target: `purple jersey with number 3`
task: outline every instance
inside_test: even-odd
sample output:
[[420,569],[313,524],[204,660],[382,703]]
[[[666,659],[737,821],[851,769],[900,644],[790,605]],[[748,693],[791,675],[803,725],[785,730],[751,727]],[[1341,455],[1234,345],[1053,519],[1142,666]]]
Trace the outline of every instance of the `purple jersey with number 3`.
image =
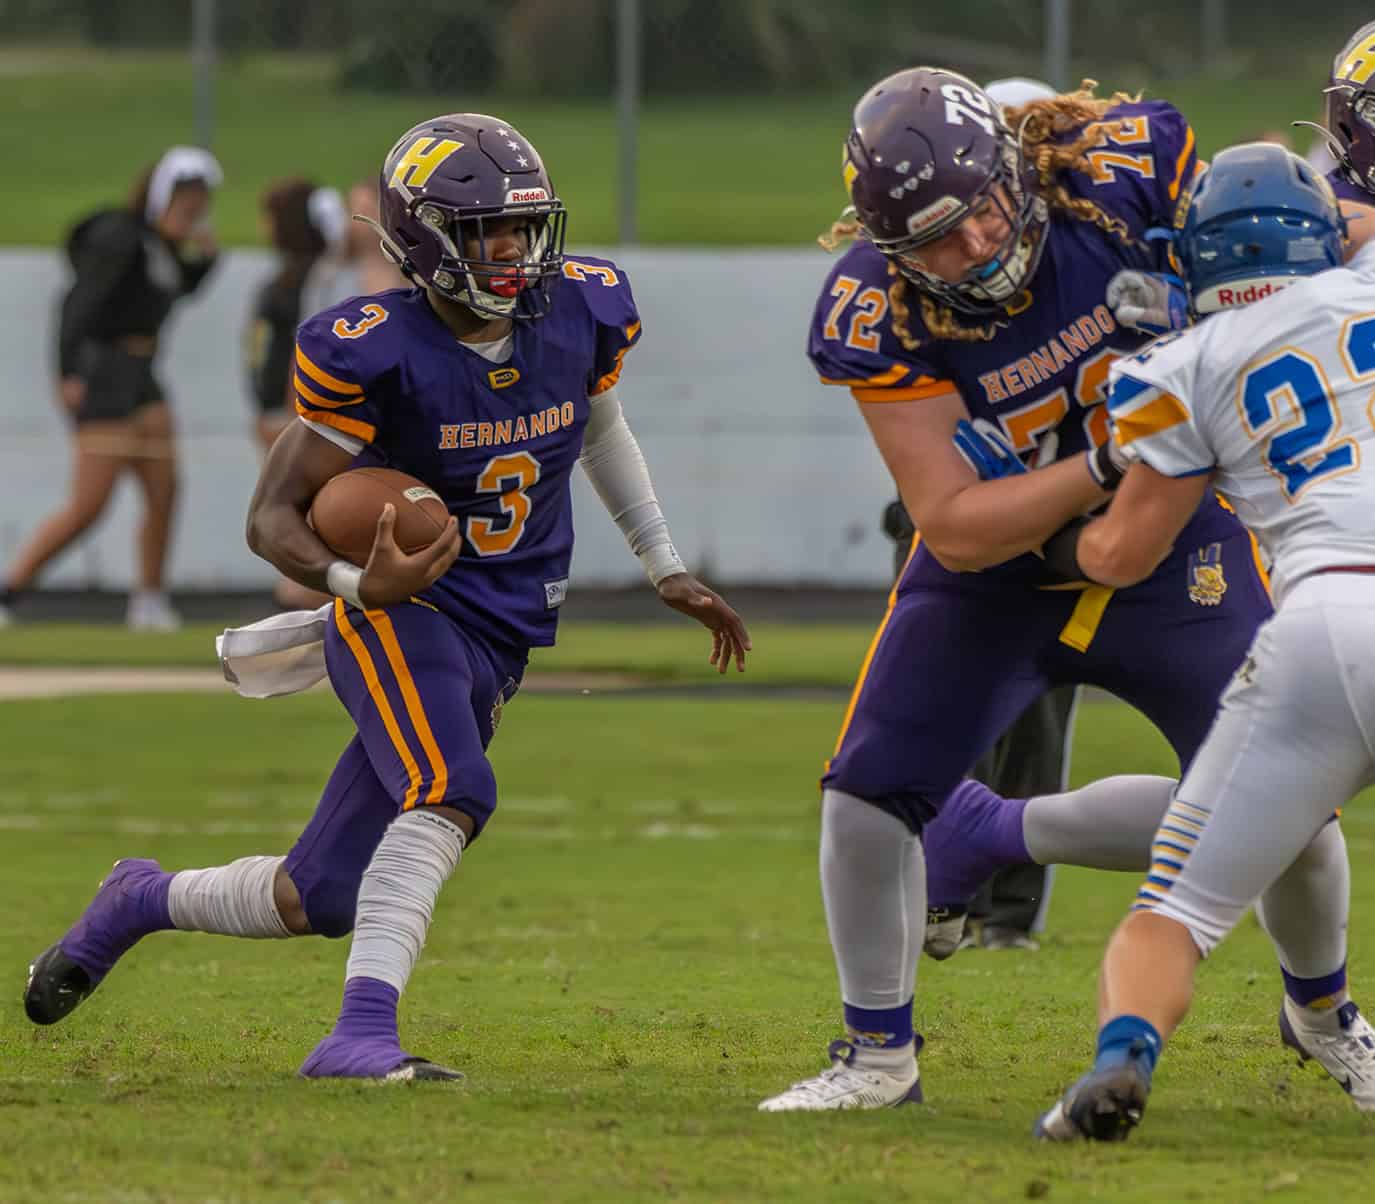
[[[849,386],[858,402],[871,403],[911,401],[955,391],[963,398],[971,416],[997,422],[1023,459],[1046,463],[1105,441],[1108,429],[1105,402],[1110,364],[1148,342],[1151,337],[1118,325],[1106,304],[1107,284],[1120,269],[1166,270],[1166,240],[1149,232],[1167,233],[1187,203],[1197,166],[1193,132],[1179,112],[1163,101],[1118,104],[1104,115],[1099,146],[1087,152],[1087,170],[1059,177],[1070,195],[1097,204],[1113,230],[1052,208],[1041,263],[1006,324],[988,341],[935,340],[925,333],[917,290],[906,287],[907,330],[921,345],[909,350],[893,330],[889,289],[895,278],[885,257],[866,241],[858,241],[836,262],[820,293],[811,325],[808,352],[824,383]],[[1043,562],[1026,555],[979,575],[981,579],[1045,581]],[[1194,520],[1197,538],[1206,543],[1236,529],[1210,499]],[[926,553],[920,552],[910,571],[932,580],[947,574]]]
[[434,312],[422,291],[401,289],[352,299],[309,318],[298,330],[294,381],[298,412],[306,421],[332,428],[366,443],[358,463],[381,464],[409,473],[433,488],[458,519],[463,542],[460,557],[444,576],[420,596],[468,630],[508,647],[551,645],[566,590],[573,539],[570,473],[580,454],[590,397],[611,387],[641,327],[628,279],[608,260],[570,258],[552,291],[550,314],[539,321],[515,324],[513,354],[503,363],[493,363],[459,341]]

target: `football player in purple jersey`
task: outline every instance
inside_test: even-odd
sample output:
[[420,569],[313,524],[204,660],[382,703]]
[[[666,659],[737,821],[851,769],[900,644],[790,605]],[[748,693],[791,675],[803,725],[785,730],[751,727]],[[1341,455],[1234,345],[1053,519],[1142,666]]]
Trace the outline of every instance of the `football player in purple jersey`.
[[[458,1073],[406,1052],[399,1041],[396,1007],[422,946],[438,893],[496,806],[496,784],[485,751],[501,711],[518,687],[530,647],[552,644],[567,584],[573,537],[570,473],[580,463],[666,604],[703,623],[712,633],[712,664],[742,668],[750,640],[739,617],[721,598],[689,575],[674,550],[639,447],[621,412],[615,383],[642,327],[625,273],[609,260],[564,256],[565,211],[534,148],[516,129],[494,117],[467,113],[435,118],[406,131],[387,155],[379,180],[383,247],[417,287],[351,299],[304,322],[293,359],[297,421],[276,440],[248,514],[248,543],[288,577],[338,599],[299,627],[298,657],[322,652],[320,663],[357,726],[305,831],[288,856],[247,857],[226,866],[168,874],[152,859],[120,860],[78,922],[31,967],[25,1008],[36,1023],[57,1022],[94,990],[123,953],[147,933],[171,928],[252,937],[354,934],[339,1021],[299,1069],[302,1076],[448,1080]],[[339,561],[306,524],[311,499],[328,479],[358,464],[384,464],[425,480],[451,511],[446,531],[429,547],[408,556],[393,539],[394,510],[385,508],[366,567]],[[258,693],[287,692],[303,680],[267,667]]]
[[[964,775],[1029,701],[1053,686],[1081,682],[1113,692],[1152,718],[1186,766],[1209,730],[1219,695],[1271,607],[1251,538],[1209,494],[1169,555],[1148,580],[1121,591],[1060,577],[1035,553],[1065,523],[1104,504],[1123,473],[1103,408],[1110,364],[1149,339],[1114,315],[1109,285],[1120,272],[1165,273],[1170,233],[1187,207],[1198,166],[1192,129],[1170,104],[1080,91],[1002,112],[973,81],[949,71],[915,67],[879,81],[858,102],[841,164],[852,205],[831,236],[855,239],[821,286],[808,351],[824,382],[849,388],[921,534],[865,661],[822,785],[821,885],[844,1006],[846,1037],[832,1044],[830,1068],[761,1103],[768,1112],[888,1107],[921,1098],[913,1013],[915,968],[927,934],[927,904],[955,917],[991,871],[1028,861],[1145,870],[1155,827],[1170,802],[1173,779],[1127,775],[1033,800],[1004,800]],[[1304,1005],[1327,993],[1345,968],[1346,850],[1338,825],[1332,823],[1261,902],[1291,997]]]
[[1338,164],[1326,176],[1339,200],[1375,205],[1375,20],[1356,31],[1335,57],[1325,92],[1325,129],[1316,126],[1326,137]]

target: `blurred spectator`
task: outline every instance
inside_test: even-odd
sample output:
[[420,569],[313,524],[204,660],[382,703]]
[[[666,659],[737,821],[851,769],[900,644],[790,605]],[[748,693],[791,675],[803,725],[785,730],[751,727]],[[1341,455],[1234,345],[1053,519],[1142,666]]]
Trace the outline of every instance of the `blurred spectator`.
[[222,182],[222,169],[208,151],[193,147],[173,147],[137,177],[127,206],[101,210],[76,223],[65,246],[76,278],[61,305],[58,357],[58,402],[73,423],[74,460],[67,502],[43,522],[10,565],[0,588],[0,625],[9,621],[15,598],[31,587],[41,570],[92,525],[103,512],[117,480],[127,470],[133,473],[144,496],[145,514],[138,536],[137,583],[128,601],[127,624],[136,629],[171,630],[180,624],[162,588],[177,490],[176,446],[167,393],[153,372],[161,327],[176,301],[200,287],[213,266],[218,251],[209,218],[213,190]]
[[[274,181],[262,194],[259,213],[265,234],[279,257],[277,268],[258,290],[245,334],[244,347],[249,388],[257,407],[255,434],[264,455],[294,416],[294,354],[296,329],[301,320],[316,310],[305,308],[304,296],[309,282],[322,263],[328,276],[338,274],[337,264],[345,264],[350,222],[342,196],[333,188],[320,187],[306,179],[294,177]],[[329,599],[280,577],[274,592],[279,605],[289,608],[315,607]]]
[[[332,242],[329,252],[318,259],[313,267],[302,296],[301,315],[307,317],[354,295],[368,295],[399,287],[408,287],[408,283],[393,263],[383,255],[374,223],[380,218],[376,182],[360,181],[350,188],[347,197],[347,208],[337,242]],[[346,220],[352,214],[356,220]]]

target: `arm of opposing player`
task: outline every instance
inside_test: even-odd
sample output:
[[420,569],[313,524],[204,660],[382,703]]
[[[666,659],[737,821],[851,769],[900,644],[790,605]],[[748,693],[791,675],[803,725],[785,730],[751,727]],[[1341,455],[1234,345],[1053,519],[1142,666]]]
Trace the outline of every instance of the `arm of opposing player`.
[[1344,249],[1344,259],[1349,262],[1358,252],[1375,239],[1375,207],[1350,201],[1342,201],[1339,206],[1347,222],[1347,239]]
[[860,401],[861,412],[926,546],[941,564],[953,571],[974,571],[1000,564],[1035,549],[1070,520],[1101,503],[1107,497],[1090,474],[1082,455],[1034,471],[981,482],[953,445],[955,424],[968,413],[960,396],[954,391],[918,400],[885,402]]
[[580,462],[590,482],[665,604],[699,621],[713,632],[713,650],[709,661],[723,673],[733,659],[741,671],[751,643],[742,619],[721,597],[690,575],[677,553],[638,442],[627,424],[615,388],[609,387],[589,399],[591,408]]
[[1142,461],[1130,467],[1105,516],[1090,522],[1081,533],[1077,546],[1078,565],[1087,579],[1116,588],[1130,586],[1148,578],[1171,551],[1178,536],[1198,508],[1210,483],[1209,473],[1177,477],[1166,476]]
[[1193,391],[1199,339],[1194,333],[1140,355],[1130,368],[1139,375],[1115,372],[1108,402],[1113,438],[1131,464],[1108,512],[1081,531],[1076,548],[1079,569],[1091,580],[1118,588],[1146,579],[1165,558],[1207,492],[1215,464],[1215,455],[1190,406],[1166,385],[1186,395]]

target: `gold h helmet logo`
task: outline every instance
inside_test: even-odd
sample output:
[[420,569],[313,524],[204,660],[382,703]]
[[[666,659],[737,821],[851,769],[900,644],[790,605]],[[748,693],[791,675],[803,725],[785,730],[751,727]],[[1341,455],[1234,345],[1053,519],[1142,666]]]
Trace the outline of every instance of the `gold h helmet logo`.
[[842,162],[842,172],[843,180],[847,193],[853,195],[853,185],[859,170],[850,157],[848,147],[843,151]]
[[1335,75],[1336,79],[1362,87],[1368,84],[1375,72],[1375,34],[1356,45],[1341,64]]
[[400,187],[419,188],[424,186],[438,167],[465,144],[451,139],[437,139],[426,136],[418,138],[407,147],[404,153],[396,163],[389,179],[389,187]]

